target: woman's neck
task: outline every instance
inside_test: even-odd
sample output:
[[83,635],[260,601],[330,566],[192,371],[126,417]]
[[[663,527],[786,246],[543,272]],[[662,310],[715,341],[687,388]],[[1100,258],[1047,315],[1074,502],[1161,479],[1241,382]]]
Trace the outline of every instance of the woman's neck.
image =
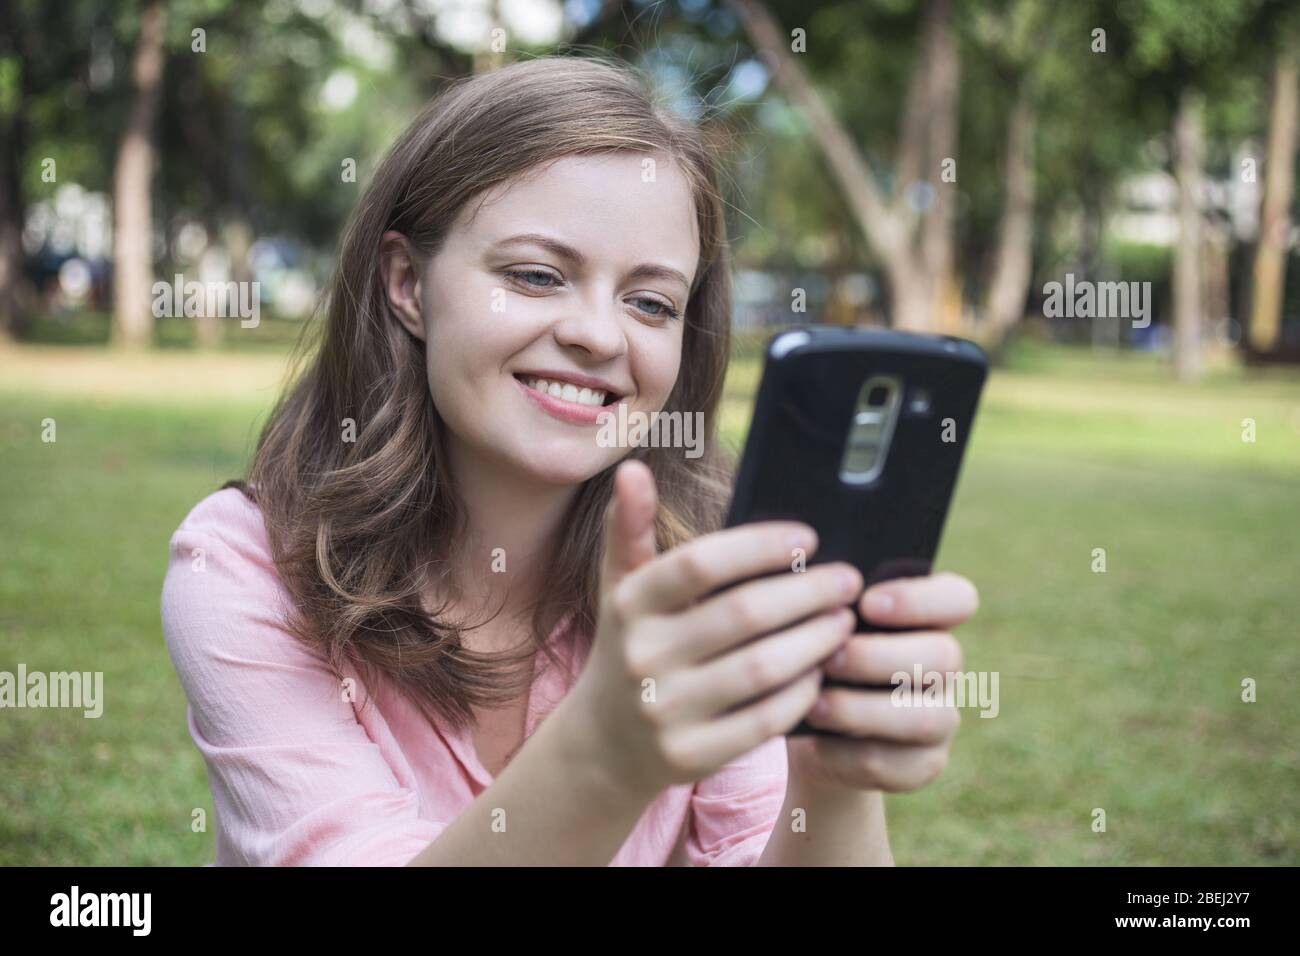
[[550,485],[529,480],[503,463],[487,460],[463,446],[456,447],[449,461],[457,496],[464,511],[466,534],[455,544],[451,564],[457,576],[457,589],[468,611],[502,611],[506,618],[527,612],[541,593],[553,548],[567,512],[579,490],[579,486]]

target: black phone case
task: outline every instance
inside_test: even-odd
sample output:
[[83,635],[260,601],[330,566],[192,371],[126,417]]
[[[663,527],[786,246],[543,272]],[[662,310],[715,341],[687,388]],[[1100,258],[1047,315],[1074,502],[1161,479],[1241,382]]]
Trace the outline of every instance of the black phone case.
[[[857,566],[868,586],[887,579],[930,574],[987,372],[987,357],[976,344],[958,338],[869,329],[811,326],[779,333],[769,341],[758,396],[727,519],[727,526],[772,519],[795,519],[813,526],[819,537],[819,547],[808,565],[843,560]],[[877,373],[890,373],[903,378],[903,402],[882,472],[868,485],[850,485],[839,478],[845,440],[863,381]],[[908,399],[917,387],[930,393],[929,413],[909,414]],[[838,735],[801,722],[790,734]],[[870,624],[855,610],[858,631],[890,629]],[[951,418],[952,441],[943,441],[946,420]]]

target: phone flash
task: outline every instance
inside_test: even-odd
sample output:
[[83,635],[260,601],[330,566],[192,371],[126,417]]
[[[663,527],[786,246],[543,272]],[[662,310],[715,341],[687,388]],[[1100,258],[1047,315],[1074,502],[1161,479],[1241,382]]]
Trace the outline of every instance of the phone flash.
[[928,413],[930,409],[930,397],[927,391],[920,389],[916,389],[911,395],[908,406],[909,412],[914,415],[923,415]]

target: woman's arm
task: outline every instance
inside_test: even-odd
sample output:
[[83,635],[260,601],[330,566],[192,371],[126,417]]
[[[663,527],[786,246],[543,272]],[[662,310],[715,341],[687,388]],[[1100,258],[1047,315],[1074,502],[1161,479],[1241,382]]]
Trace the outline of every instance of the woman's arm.
[[792,774],[787,790],[786,799],[776,825],[758,862],[759,866],[893,866],[894,862],[888,840],[882,795],[880,791],[829,790],[812,788]]
[[[272,566],[258,516],[234,490],[217,493],[199,505],[173,537],[161,604],[164,634],[189,702],[189,729],[206,762],[217,813],[220,862],[241,865],[405,865],[411,863],[610,863],[653,795],[614,785],[597,771],[609,763],[588,756],[590,725],[572,718],[564,700],[540,724],[505,771],[464,811],[442,820],[423,818],[416,776],[399,751],[382,745],[358,721],[352,697],[343,693],[336,673],[282,628],[277,611],[287,598]],[[358,677],[355,691],[370,695]]]
[[635,791],[606,773],[586,741],[588,736],[582,722],[562,703],[540,724],[497,778],[433,841],[408,863],[414,866],[477,865],[609,865],[655,794]]

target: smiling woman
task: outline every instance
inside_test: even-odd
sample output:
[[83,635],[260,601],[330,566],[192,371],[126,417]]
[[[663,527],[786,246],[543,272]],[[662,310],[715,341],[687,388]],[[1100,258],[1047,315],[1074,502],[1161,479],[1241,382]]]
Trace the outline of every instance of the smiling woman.
[[[820,807],[807,789],[788,792],[785,734],[814,704],[822,661],[844,643],[860,576],[838,564],[790,575],[790,549],[815,549],[809,528],[779,521],[720,532],[731,470],[715,439],[729,340],[730,296],[717,162],[693,125],[657,106],[635,73],[599,61],[555,58],[520,63],[455,85],[418,116],[381,163],[347,227],[318,346],[264,428],[248,477],[200,501],[174,535],[162,606],[167,643],[190,703],[190,733],[206,759],[216,807],[219,863],[411,863],[746,864],[791,861],[804,850],[770,837],[789,800]],[[598,418],[618,415],[695,417],[703,423],[690,450],[657,443],[632,447],[600,440]],[[887,861],[878,795],[828,803],[874,837],[850,842]],[[710,597],[728,584],[748,581],[736,594]]]
[[[606,469],[619,455],[593,441],[591,429],[606,401],[645,414],[668,406],[683,354],[683,311],[700,258],[700,231],[690,180],[672,155],[655,154],[653,180],[643,176],[642,152],[625,151],[565,156],[542,163],[489,190],[462,210],[434,254],[423,254],[398,230],[384,236],[386,292],[399,323],[424,344],[429,390],[447,430],[448,459],[453,471],[470,461],[491,462],[528,483],[564,486],[571,495],[580,483]],[[717,324],[713,317],[692,315],[698,329]],[[529,385],[544,380],[545,391]]]

